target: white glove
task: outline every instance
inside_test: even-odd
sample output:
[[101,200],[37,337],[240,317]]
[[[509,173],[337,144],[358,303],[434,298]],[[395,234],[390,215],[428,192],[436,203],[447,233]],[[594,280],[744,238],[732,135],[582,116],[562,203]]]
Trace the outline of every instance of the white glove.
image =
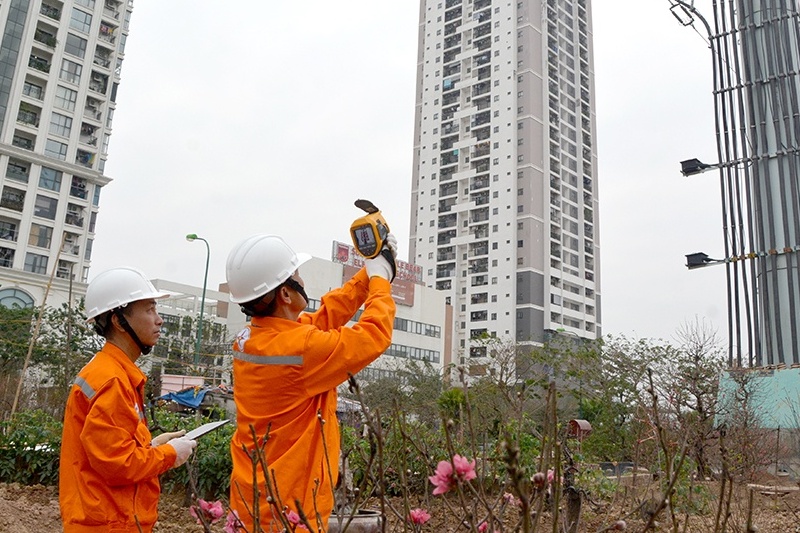
[[175,438],[166,443],[166,445],[171,446],[175,449],[177,456],[172,468],[177,468],[186,462],[192,453],[192,451],[196,448],[197,444],[196,440],[185,438],[187,437],[181,437],[179,438]]
[[175,438],[182,437],[186,432],[185,430],[181,430],[176,432],[163,433],[152,439],[151,445],[155,447],[168,443],[171,440]]
[[389,281],[392,279],[392,271],[391,266],[385,257],[381,255],[379,255],[374,258],[365,260],[365,265],[368,276],[371,278],[376,276],[381,277]]
[[384,246],[389,248],[393,256],[396,260],[398,250],[397,241],[393,234],[389,233],[385,242]]

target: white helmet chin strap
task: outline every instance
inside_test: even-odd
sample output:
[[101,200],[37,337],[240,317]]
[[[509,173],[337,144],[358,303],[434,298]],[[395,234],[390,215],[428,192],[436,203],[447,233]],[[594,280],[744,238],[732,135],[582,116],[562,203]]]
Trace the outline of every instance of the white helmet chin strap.
[[140,339],[132,327],[122,313],[122,308],[117,308],[112,312],[118,317],[120,324],[133,340],[141,351],[142,355],[148,355],[151,351],[153,347],[152,345],[149,346],[144,344]]

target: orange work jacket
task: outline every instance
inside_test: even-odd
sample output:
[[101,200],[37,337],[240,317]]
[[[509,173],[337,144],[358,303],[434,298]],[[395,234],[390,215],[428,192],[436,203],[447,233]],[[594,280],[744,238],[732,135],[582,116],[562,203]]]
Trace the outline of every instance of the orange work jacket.
[[[299,501],[312,526],[316,526],[315,517],[319,514],[325,526],[333,508],[333,487],[338,477],[340,437],[336,415],[337,387],[380,356],[391,344],[395,307],[389,282],[381,277],[368,278],[362,268],[348,283],[322,297],[320,309],[314,313],[301,315],[297,322],[273,317],[255,317],[249,326],[239,333],[234,343],[234,397],[237,409],[237,427],[231,445],[233,467],[230,492],[231,505],[249,530],[253,531],[250,512],[253,508],[253,463],[242,447],[255,448],[249,425],[253,426],[260,440],[269,433],[264,451],[269,471],[275,470],[273,492],[280,501],[279,508],[298,509],[295,500]],[[266,531],[280,530],[267,503],[268,492],[263,471],[260,466],[256,471],[261,527]],[[362,304],[366,304],[358,322],[351,327],[345,327]]]
[[59,472],[59,500],[65,533],[101,532],[138,532],[137,519],[143,533],[151,531],[157,519],[157,508],[160,491],[158,476],[170,468],[176,460],[175,450],[170,446],[151,447],[152,437],[147,427],[143,403],[143,391],[146,377],[121,349],[107,341],[103,348],[79,373],[70,391],[65,412]]

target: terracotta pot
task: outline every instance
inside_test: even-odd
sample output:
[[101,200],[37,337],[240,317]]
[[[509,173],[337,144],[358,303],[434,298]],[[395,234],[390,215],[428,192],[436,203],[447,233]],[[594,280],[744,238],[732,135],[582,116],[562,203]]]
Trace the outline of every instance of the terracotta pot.
[[328,533],[382,533],[384,530],[385,517],[379,511],[371,510],[357,510],[355,514],[351,517],[350,513],[339,516],[335,514],[331,515],[328,522]]

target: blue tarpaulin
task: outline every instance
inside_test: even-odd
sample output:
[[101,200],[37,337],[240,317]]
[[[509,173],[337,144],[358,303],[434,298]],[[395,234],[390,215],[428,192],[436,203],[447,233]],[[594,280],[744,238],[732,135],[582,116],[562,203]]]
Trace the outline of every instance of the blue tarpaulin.
[[205,395],[210,389],[201,389],[189,388],[178,392],[172,392],[161,396],[159,399],[170,400],[187,407],[198,408],[202,402]]

